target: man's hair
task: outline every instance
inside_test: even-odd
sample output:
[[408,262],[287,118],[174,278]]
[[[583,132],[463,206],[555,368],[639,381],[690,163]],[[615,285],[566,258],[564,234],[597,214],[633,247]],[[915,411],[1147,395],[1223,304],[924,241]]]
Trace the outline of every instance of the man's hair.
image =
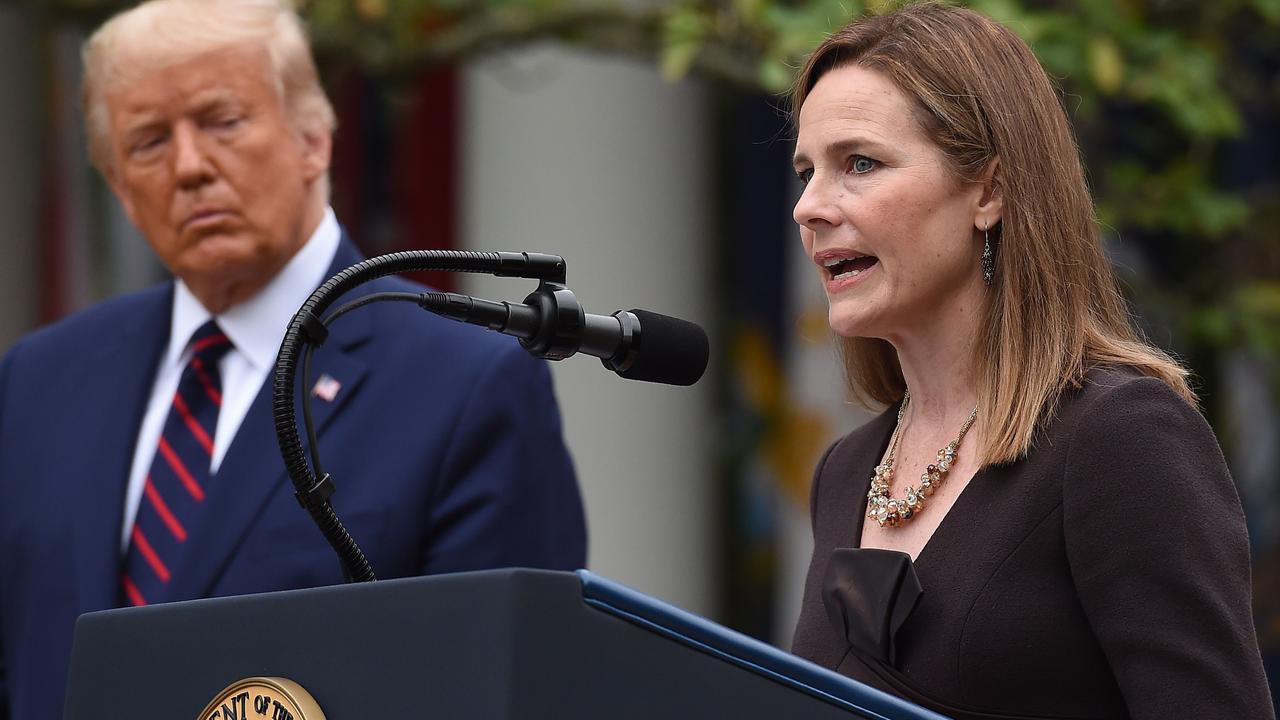
[[[1054,415],[1061,392],[1081,384],[1089,367],[1101,364],[1124,365],[1163,380],[1189,402],[1195,402],[1184,368],[1142,338],[1135,327],[1102,244],[1077,145],[1055,87],[1028,46],[1008,28],[971,10],[928,2],[852,22],[826,39],[809,57],[792,91],[792,114],[796,123],[806,97],[825,72],[851,65],[882,73],[912,101],[915,121],[944,154],[950,173],[960,182],[980,181],[993,162],[999,162],[993,179],[1003,198],[1002,220],[990,233],[997,249],[995,275],[975,338],[973,363],[979,407],[987,426],[981,455],[984,463],[1010,462],[1029,451],[1037,427]],[[871,338],[842,338],[838,341],[850,387],[861,400],[888,405],[903,398],[905,384],[895,350],[887,341]]]
[[272,83],[294,128],[305,133],[332,133],[336,125],[335,113],[321,86],[303,25],[287,0],[150,0],[111,18],[88,39],[82,50],[84,67],[83,98],[87,134],[91,161],[102,173],[111,172],[110,121],[106,99],[109,93],[151,72],[198,57],[206,53],[238,45],[259,45],[269,56]]

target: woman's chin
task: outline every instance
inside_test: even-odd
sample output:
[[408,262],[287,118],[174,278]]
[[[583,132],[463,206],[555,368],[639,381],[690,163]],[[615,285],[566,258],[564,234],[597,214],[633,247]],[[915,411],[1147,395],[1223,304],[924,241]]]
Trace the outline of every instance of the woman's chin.
[[865,337],[872,337],[869,325],[864,317],[850,317],[842,314],[838,316],[833,311],[829,316],[829,324],[832,331],[835,335],[846,338]]
[[848,338],[859,337],[871,337],[875,336],[874,318],[868,313],[865,301],[856,303],[846,300],[832,303],[829,309],[829,325],[833,333],[839,336]]

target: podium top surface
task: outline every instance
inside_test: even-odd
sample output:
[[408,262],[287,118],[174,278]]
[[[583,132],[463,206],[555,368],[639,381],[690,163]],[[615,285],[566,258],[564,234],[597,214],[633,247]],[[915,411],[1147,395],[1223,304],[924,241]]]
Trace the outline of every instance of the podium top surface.
[[586,570],[576,572],[582,581],[584,602],[588,605],[646,627],[652,631],[760,674],[868,717],[885,718],[910,718],[914,720],[948,720],[943,716],[863,684],[755,639]]
[[591,717],[629,718],[730,716],[738,718],[865,718],[869,720],[945,720],[938,715],[592,573],[502,569],[193,601],[88,613],[77,622],[64,720],[96,719],[147,697],[150,717],[194,718],[219,691],[249,676],[283,677],[299,683],[315,697],[329,720],[378,717],[463,717],[534,720]]

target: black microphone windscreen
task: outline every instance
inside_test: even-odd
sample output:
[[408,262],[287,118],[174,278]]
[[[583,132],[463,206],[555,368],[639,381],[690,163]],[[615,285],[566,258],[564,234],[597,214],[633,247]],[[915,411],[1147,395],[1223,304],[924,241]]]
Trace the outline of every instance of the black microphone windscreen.
[[643,310],[635,309],[629,311],[639,320],[640,330],[636,357],[631,367],[618,373],[620,377],[635,380],[685,386],[691,385],[698,381],[704,372],[709,360],[709,342],[706,334],[700,326],[688,321]]

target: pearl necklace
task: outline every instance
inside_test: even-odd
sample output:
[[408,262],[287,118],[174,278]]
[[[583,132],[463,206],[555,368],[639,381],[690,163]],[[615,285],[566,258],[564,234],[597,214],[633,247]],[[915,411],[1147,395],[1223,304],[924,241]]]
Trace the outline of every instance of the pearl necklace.
[[977,411],[976,407],[963,425],[955,439],[938,451],[936,463],[928,465],[921,476],[919,489],[908,485],[903,499],[890,498],[889,492],[894,472],[895,459],[900,439],[904,414],[910,400],[909,390],[905,395],[897,416],[897,422],[891,439],[889,452],[883,462],[874,468],[868,495],[867,517],[876,520],[881,527],[889,526],[896,527],[910,520],[923,509],[926,501],[941,485],[956,458],[958,447],[976,419]]

